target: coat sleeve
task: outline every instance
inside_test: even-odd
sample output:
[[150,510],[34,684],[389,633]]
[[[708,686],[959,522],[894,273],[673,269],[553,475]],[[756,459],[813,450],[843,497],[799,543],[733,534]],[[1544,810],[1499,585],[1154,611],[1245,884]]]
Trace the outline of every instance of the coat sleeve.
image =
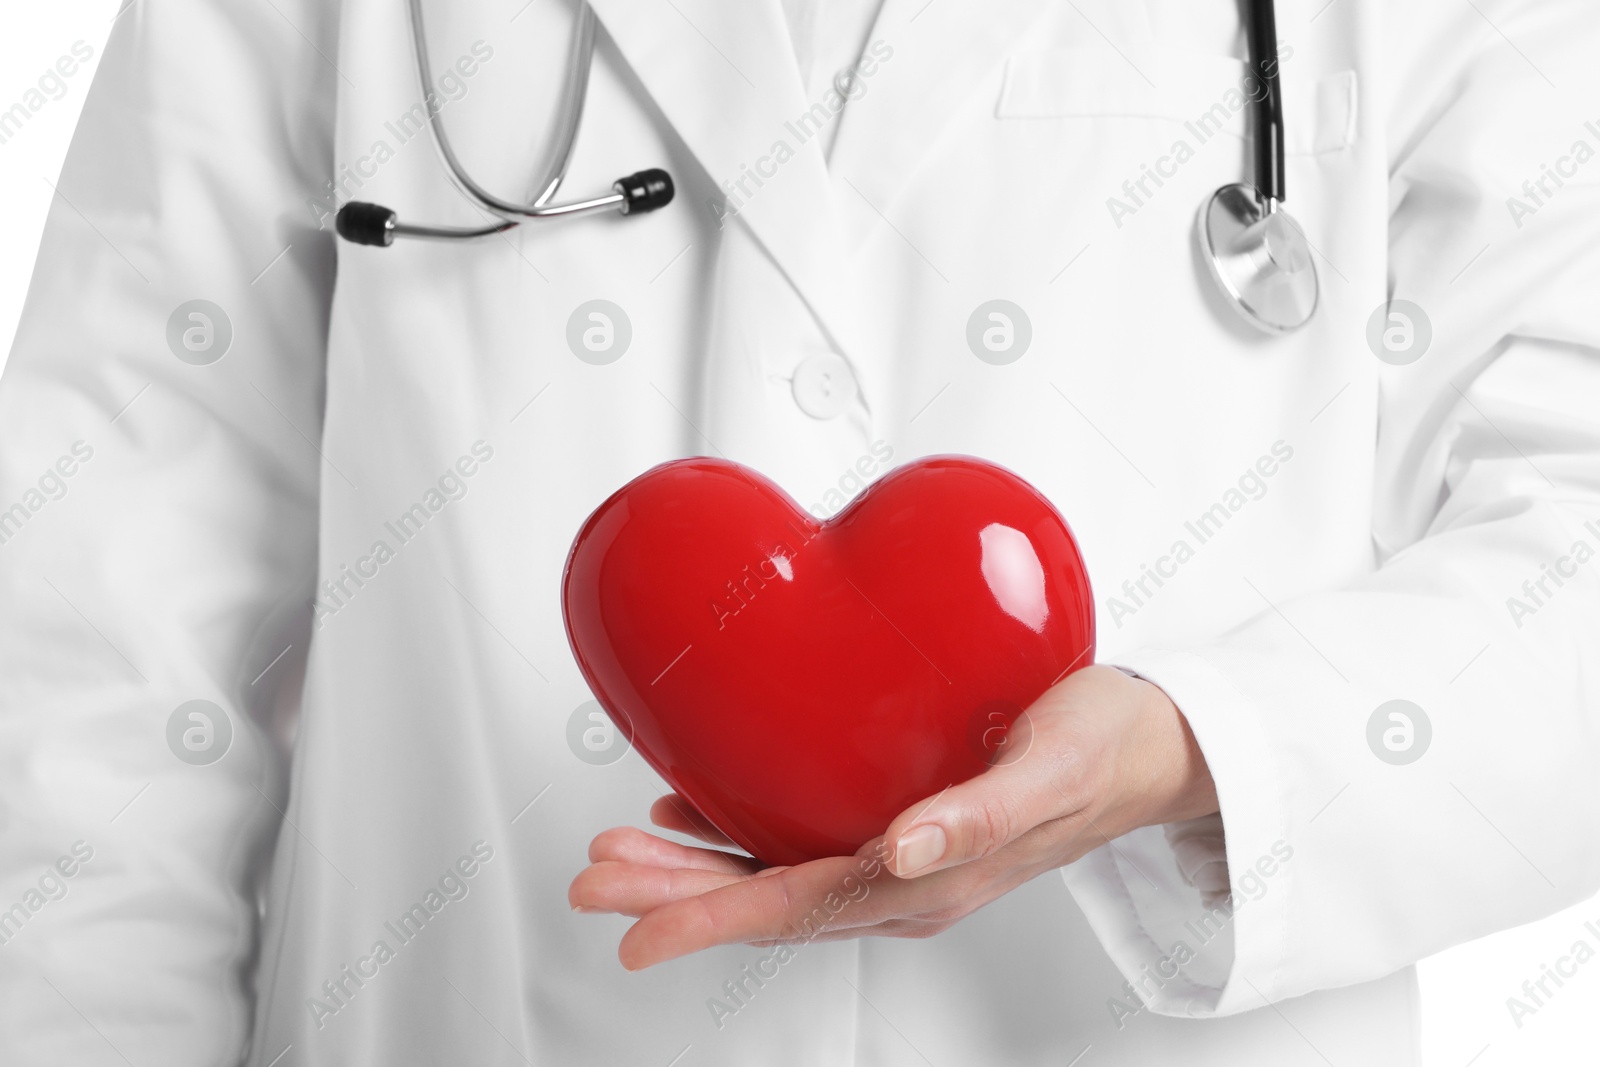
[[330,178],[338,5],[307,0],[145,0],[122,4],[60,178],[18,333],[0,384],[0,998],[0,1064],[151,1062],[177,1067],[238,1063],[250,1029],[259,881],[286,803],[285,709],[295,707],[315,556],[325,346],[334,252],[315,210]]
[[1144,1006],[1164,1015],[1226,1015],[1297,995],[1376,979],[1457,943],[1537,919],[1596,893],[1600,880],[1600,564],[1600,159],[1600,98],[1591,58],[1600,46],[1600,21],[1582,0],[1499,5],[1488,25],[1479,6],[1429,3],[1383,8],[1378,36],[1391,51],[1375,68],[1394,82],[1376,87],[1390,176],[1389,292],[1419,308],[1431,325],[1432,344],[1414,364],[1381,366],[1373,523],[1377,568],[1348,584],[1264,604],[1259,616],[1199,647],[1136,649],[1117,664],[1163,686],[1191,723],[1217,782],[1221,817],[1139,831],[1066,869],[1068,885]]

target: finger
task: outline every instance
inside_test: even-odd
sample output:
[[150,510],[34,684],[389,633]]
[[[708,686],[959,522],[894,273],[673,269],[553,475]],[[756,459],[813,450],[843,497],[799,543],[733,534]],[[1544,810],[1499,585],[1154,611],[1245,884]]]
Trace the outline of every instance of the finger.
[[903,939],[920,939],[930,937],[954,925],[952,920],[905,917],[866,926],[823,931],[811,937],[783,939],[749,942],[750,947],[769,948],[784,944],[795,946],[807,944],[857,940],[870,937],[891,937]]
[[595,863],[579,873],[569,888],[569,902],[575,910],[609,912],[641,917],[664,905],[718,889],[750,876],[702,869],[670,868],[608,860]]
[[1082,810],[1088,797],[1086,765],[1090,758],[1084,724],[1071,705],[1074,700],[1116,700],[1113,679],[1093,678],[1076,693],[1053,689],[1021,715],[1007,734],[1000,760],[978,776],[953,786],[905,810],[892,821],[885,834],[892,851],[889,867],[899,878],[917,878],[990,855],[1039,826]]
[[804,863],[766,876],[737,881],[699,896],[668,903],[644,916],[625,934],[619,947],[619,958],[627,969],[636,970],[713,946],[764,940],[804,939],[819,930],[874,924],[888,917],[918,910],[919,899],[927,894],[927,886],[880,876],[872,880],[863,875],[864,861],[855,857],[836,857]]
[[732,841],[694,808],[687,800],[677,793],[670,793],[654,802],[650,811],[650,818],[654,824],[663,828],[697,837],[708,843],[721,846],[736,847]]
[[759,861],[717,850],[698,848],[671,841],[632,827],[619,827],[602,832],[592,841],[587,855],[591,862],[611,860],[672,869],[682,868],[697,869],[749,876],[762,867]]

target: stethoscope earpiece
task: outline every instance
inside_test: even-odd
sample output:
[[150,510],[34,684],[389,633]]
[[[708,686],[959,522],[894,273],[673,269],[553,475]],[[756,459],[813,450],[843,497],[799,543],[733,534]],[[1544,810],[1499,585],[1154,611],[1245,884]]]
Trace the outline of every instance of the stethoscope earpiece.
[[613,190],[622,195],[621,214],[628,215],[649,212],[665,206],[673,200],[675,189],[672,178],[665,169],[651,168],[627,176],[612,184]]
[[394,242],[397,217],[395,212],[381,205],[366,202],[352,201],[341,207],[336,216],[336,233],[349,242],[370,246],[387,247]]

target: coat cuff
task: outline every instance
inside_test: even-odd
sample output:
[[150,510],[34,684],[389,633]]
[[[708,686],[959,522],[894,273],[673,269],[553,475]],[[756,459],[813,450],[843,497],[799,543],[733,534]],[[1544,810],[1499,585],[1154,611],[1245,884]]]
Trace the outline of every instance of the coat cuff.
[[1256,1008],[1273,999],[1284,951],[1293,867],[1287,836],[1280,767],[1268,745],[1259,710],[1213,664],[1192,652],[1144,648],[1118,656],[1113,666],[1160,686],[1188,720],[1216,785],[1221,815],[1158,827],[1146,827],[1107,843],[1063,869],[1063,878],[1101,943],[1128,983],[1109,1008],[1120,1019],[1148,1008],[1157,1014],[1184,1017],[1222,1016]]

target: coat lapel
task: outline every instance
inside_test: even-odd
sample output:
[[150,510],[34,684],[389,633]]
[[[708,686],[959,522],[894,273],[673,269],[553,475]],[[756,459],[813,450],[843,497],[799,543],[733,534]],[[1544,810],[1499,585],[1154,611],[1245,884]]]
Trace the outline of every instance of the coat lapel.
[[833,197],[817,138],[801,142],[793,122],[808,109],[779,0],[591,0],[602,24],[657,105],[704,169],[699,181],[679,180],[680,196],[696,198],[690,210],[710,212],[706,199],[726,197],[727,225],[745,222],[826,328],[835,327],[841,314],[837,270],[839,242]]

